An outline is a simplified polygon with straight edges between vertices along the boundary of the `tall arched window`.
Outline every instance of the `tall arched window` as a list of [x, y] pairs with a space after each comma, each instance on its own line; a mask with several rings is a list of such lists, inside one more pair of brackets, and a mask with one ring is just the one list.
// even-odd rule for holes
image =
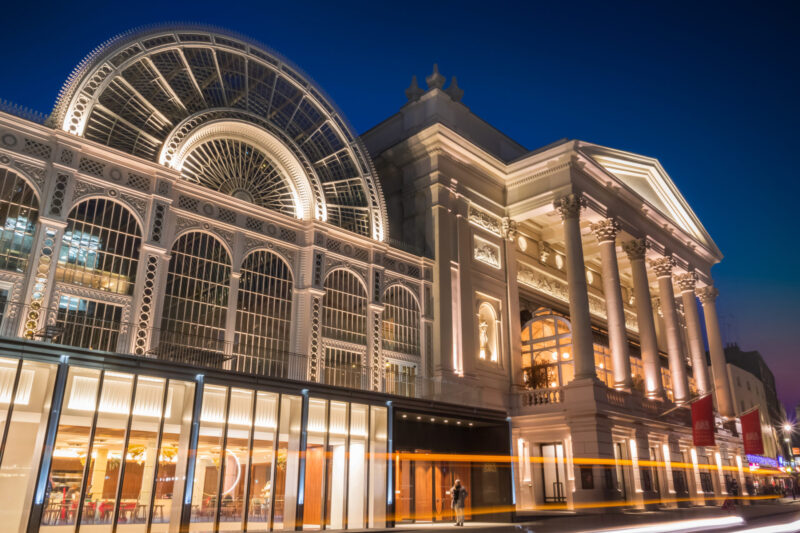
[[199, 362], [210, 366], [222, 361], [220, 355], [224, 350], [225, 332], [231, 269], [230, 257], [222, 244], [208, 233], [190, 232], [181, 236], [174, 244], [166, 283], [159, 344], [157, 356], [191, 363]]
[[499, 361], [498, 330], [498, 325], [496, 313], [494, 308], [489, 302], [483, 302], [479, 307], [478, 317], [479, 347], [479, 359], [495, 363]]
[[10, 171], [0, 168], [0, 224], [0, 269], [21, 272], [25, 272], [32, 247], [38, 214], [39, 205], [35, 192], [28, 184], [25, 179]]
[[[324, 285], [326, 292], [323, 298], [323, 312], [322, 333], [325, 338], [341, 341], [336, 347], [324, 345], [325, 355], [325, 371], [323, 377], [325, 382], [333, 385], [357, 388], [362, 388], [365, 377], [362, 361], [366, 351], [367, 294], [365, 288], [355, 275], [345, 270], [337, 269], [330, 273], [325, 280]], [[353, 348], [347, 349], [341, 342], [351, 344]]]
[[90, 199], [79, 204], [71, 210], [62, 240], [55, 279], [57, 280], [120, 294], [131, 294], [134, 285], [141, 243], [141, 233], [138, 222], [128, 209], [116, 202], [105, 199]]
[[524, 325], [521, 335], [522, 343], [522, 360], [523, 378], [527, 386], [532, 389], [557, 388], [565, 385], [572, 380], [574, 373], [572, 358], [571, 335], [571, 328], [567, 319], [554, 314], [548, 310], [541, 310], [536, 312], [533, 318]]
[[388, 288], [384, 294], [383, 329], [383, 349], [407, 354], [420, 355], [420, 310], [415, 298], [409, 290], [399, 285], [395, 285]]
[[284, 364], [289, 347], [291, 322], [293, 281], [289, 267], [280, 256], [268, 251], [256, 251], [248, 255], [242, 263], [237, 302], [235, 352], [242, 356], [237, 361], [241, 371], [266, 375], [284, 375]]

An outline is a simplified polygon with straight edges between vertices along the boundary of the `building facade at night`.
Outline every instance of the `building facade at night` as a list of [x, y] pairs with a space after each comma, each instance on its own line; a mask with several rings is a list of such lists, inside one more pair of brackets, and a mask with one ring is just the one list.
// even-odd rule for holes
[[[358, 137], [322, 90], [286, 59], [243, 37], [198, 27], [164, 27], [126, 33], [100, 46], [74, 70], [46, 121], [18, 112], [0, 113], [0, 465], [1, 519], [10, 531], [252, 531], [381, 527], [405, 520], [449, 520], [448, 488], [459, 477], [469, 489], [468, 515], [501, 518], [550, 505], [572, 508], [598, 501], [633, 507], [702, 505], [723, 496], [733, 476], [744, 486], [743, 457], [717, 318], [711, 268], [722, 256], [661, 165], [651, 158], [577, 141], [561, 141], [530, 152], [483, 121], [460, 102], [463, 91], [433, 70], [423, 91], [414, 79], [399, 112]], [[716, 447], [694, 448], [686, 402], [714, 391], [718, 413]], [[484, 463], [454, 459], [456, 454], [509, 457]], [[708, 373], [703, 336], [708, 338], [712, 367]]]

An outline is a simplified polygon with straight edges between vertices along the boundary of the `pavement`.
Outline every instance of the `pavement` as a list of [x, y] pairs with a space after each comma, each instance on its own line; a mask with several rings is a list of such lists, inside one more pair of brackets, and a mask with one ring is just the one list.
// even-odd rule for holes
[[[739, 506], [733, 511], [724, 511], [718, 507], [697, 507], [650, 511], [587, 512], [531, 513], [518, 517], [514, 523], [467, 522], [463, 528], [458, 528], [451, 522], [423, 523], [399, 523], [395, 528], [383, 530], [389, 532], [410, 532], [450, 530], [468, 530], [472, 533], [567, 533], [590, 532], [664, 532], [668, 531], [693, 532], [716, 532], [753, 531], [757, 533], [788, 533], [800, 530], [800, 500], [783, 499], [755, 503], [745, 506]], [[796, 521], [797, 529], [776, 528], [775, 524], [785, 524]], [[373, 532], [379, 530], [363, 530]]]

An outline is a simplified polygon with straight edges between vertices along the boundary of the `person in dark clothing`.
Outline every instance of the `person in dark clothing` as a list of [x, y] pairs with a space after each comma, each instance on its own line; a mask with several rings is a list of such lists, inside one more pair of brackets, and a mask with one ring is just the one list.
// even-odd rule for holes
[[456, 480], [454, 485], [451, 489], [452, 507], [455, 512], [456, 519], [455, 526], [464, 526], [464, 514], [465, 500], [468, 495], [467, 491], [461, 484], [460, 480]]

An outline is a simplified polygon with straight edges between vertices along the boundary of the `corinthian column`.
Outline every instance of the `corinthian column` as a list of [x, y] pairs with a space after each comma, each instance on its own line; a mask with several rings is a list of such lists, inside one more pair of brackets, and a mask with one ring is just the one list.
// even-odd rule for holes
[[607, 321], [610, 345], [613, 363], [614, 384], [616, 389], [630, 389], [632, 384], [629, 352], [620, 284], [620, 279], [616, 251], [615, 241], [619, 228], [618, 223], [613, 219], [608, 218], [590, 226], [600, 246], [602, 266], [602, 281], [607, 313]]
[[708, 375], [705, 351], [695, 293], [696, 283], [696, 275], [693, 271], [688, 273], [676, 275], [674, 280], [680, 290], [683, 303], [688, 339], [689, 348], [693, 367], [693, 373], [699, 394], [704, 395], [712, 391]]
[[672, 281], [672, 271], [675, 261], [670, 257], [664, 257], [651, 261], [651, 265], [658, 279], [661, 304], [666, 332], [667, 347], [674, 401], [678, 404], [686, 403], [690, 398], [685, 359], [680, 328], [675, 305], [675, 299]]
[[657, 341], [651, 298], [644, 259], [647, 247], [647, 239], [640, 238], [623, 243], [623, 249], [627, 254], [630, 261], [634, 286], [634, 294], [640, 340], [641, 353], [645, 377], [645, 392], [648, 397], [655, 398], [663, 398], [663, 391]]
[[735, 416], [730, 384], [728, 379], [727, 364], [723, 348], [715, 302], [718, 295], [718, 290], [712, 286], [707, 286], [695, 290], [703, 306], [714, 384], [718, 410], [723, 417], [730, 418]]
[[570, 316], [572, 327], [572, 341], [575, 379], [596, 377], [589, 305], [580, 227], [580, 213], [585, 201], [579, 194], [570, 194], [554, 202], [554, 205], [561, 215], [563, 220]]

